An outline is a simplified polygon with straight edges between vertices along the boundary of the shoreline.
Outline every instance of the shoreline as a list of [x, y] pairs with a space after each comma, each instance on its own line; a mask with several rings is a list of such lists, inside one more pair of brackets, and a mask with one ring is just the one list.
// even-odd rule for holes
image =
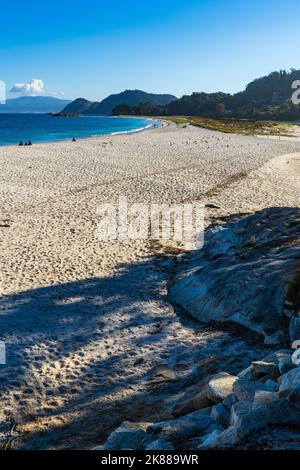
[[[93, 135], [86, 137], [78, 137], [74, 136], [77, 142], [82, 141], [93, 139], [102, 138], [108, 136], [132, 134], [142, 132], [149, 129], [153, 128], [159, 128], [164, 126], [155, 127], [156, 120], [154, 118], [129, 116], [105, 116], [104, 117], [119, 118], [123, 117], [129, 119], [129, 118], [136, 119], [146, 119], [149, 121], [153, 121], [153, 124], [149, 124], [143, 127], [127, 131], [123, 131], [113, 132], [105, 134]], [[39, 145], [50, 144], [65, 143], [72, 142], [72, 138], [68, 139], [56, 140], [41, 142], [35, 142], [32, 138], [32, 145]], [[0, 149], [4, 147], [6, 148], [9, 147], [20, 147], [19, 144], [0, 144]], [[98, 116], [90, 116], [92, 117], [96, 117]], [[103, 117], [103, 116], [99, 116], [99, 117]]]
[[[121, 116], [109, 116], [113, 118], [115, 117], [120, 118], [146, 119], [153, 122], [153, 124], [149, 124], [143, 127], [127, 131], [119, 131], [106, 134], [102, 134], [85, 137], [75, 137], [77, 141], [73, 143], [71, 139], [65, 140], [57, 140], [42, 142], [33, 142], [32, 145], [37, 146], [74, 143], [78, 143], [106, 138], [109, 137], [132, 135], [146, 131], [162, 129], [166, 127], [182, 127], [162, 118], [157, 119], [153, 117], [143, 116], [119, 115]], [[284, 136], [263, 135], [257, 134], [249, 135], [234, 133], [230, 133], [227, 135], [233, 135], [239, 137], [253, 137], [258, 139], [283, 141], [292, 142], [300, 142], [300, 131], [298, 128], [300, 124], [290, 123], [294, 128], [294, 135]], [[3, 148], [13, 148], [20, 147], [19, 144], [0, 144], [0, 150]], [[211, 130], [207, 129], [211, 132], [220, 133], [216, 130]], [[198, 127], [201, 129], [205, 130], [205, 127]]]

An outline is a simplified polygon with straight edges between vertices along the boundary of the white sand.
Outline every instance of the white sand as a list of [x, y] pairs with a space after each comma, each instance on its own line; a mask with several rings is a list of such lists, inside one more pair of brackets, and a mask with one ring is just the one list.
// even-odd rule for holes
[[[225, 135], [193, 127], [183, 128], [170, 127], [132, 135], [107, 137], [76, 142], [0, 148], [0, 310], [0, 338], [6, 342], [8, 363], [0, 369], [2, 396], [1, 418], [10, 424], [16, 422], [20, 437], [35, 448], [87, 446], [98, 441], [124, 418], [159, 414], [164, 407], [159, 402], [159, 390], [150, 391], [147, 373], [152, 366], [163, 365], [181, 375], [193, 362], [216, 353], [238, 350], [241, 344], [227, 333], [203, 329], [192, 321], [179, 318], [166, 300], [166, 284], [176, 261], [171, 257], [153, 255], [153, 241], [101, 243], [95, 235], [97, 220], [96, 208], [99, 204], [117, 200], [118, 195], [126, 195], [131, 202], [168, 202], [201, 201], [217, 205], [221, 209], [207, 209], [207, 223], [213, 217], [278, 205], [299, 206], [299, 176], [294, 167], [299, 164], [300, 142]], [[265, 353], [242, 343], [250, 358]], [[270, 161], [274, 156], [291, 155]], [[140, 400], [142, 409], [135, 410]]]

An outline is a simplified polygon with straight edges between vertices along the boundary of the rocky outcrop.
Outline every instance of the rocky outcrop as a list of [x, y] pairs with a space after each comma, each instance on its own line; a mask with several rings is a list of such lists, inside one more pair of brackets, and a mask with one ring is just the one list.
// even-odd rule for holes
[[209, 399], [216, 403], [223, 401], [227, 396], [231, 394], [233, 390], [234, 384], [237, 380], [237, 377], [231, 375], [227, 373], [222, 373], [210, 379], [208, 385], [207, 394]]
[[[286, 353], [279, 351], [273, 355], [273, 362], [269, 356], [260, 362], [271, 365], [259, 371], [260, 380], [258, 377], [257, 362], [253, 362], [248, 368], [240, 372], [239, 376], [235, 377], [225, 373], [211, 376], [207, 383], [201, 382], [203, 389], [201, 394], [211, 401], [209, 406], [173, 419], [153, 424], [143, 423], [123, 423], [108, 439], [102, 449], [131, 449], [164, 450], [197, 448], [202, 449], [217, 449], [238, 448], [245, 439], [253, 432], [260, 433], [271, 427], [278, 427], [277, 434], [279, 441], [281, 429], [299, 427], [300, 413], [300, 368], [291, 362], [292, 368], [286, 373], [270, 380], [270, 370], [277, 371], [281, 355]], [[213, 397], [219, 401], [216, 405], [210, 400], [211, 390], [218, 383], [218, 393]], [[289, 350], [290, 357], [293, 350]], [[297, 448], [300, 449], [300, 440]]]
[[[199, 449], [215, 449], [234, 448], [253, 431], [259, 431], [271, 426], [299, 426], [300, 412], [300, 395], [297, 390], [300, 390], [300, 369], [294, 365], [294, 369], [290, 370], [287, 374], [279, 377], [276, 381], [268, 379], [264, 376], [258, 381], [254, 379], [240, 379], [235, 382], [233, 389], [235, 395], [238, 400], [230, 408], [230, 416], [227, 422], [223, 421], [224, 431], [219, 433], [212, 432], [205, 441], [199, 445]], [[300, 449], [300, 441], [298, 447]], [[239, 375], [244, 375], [243, 372]]]
[[151, 423], [131, 423], [125, 421], [108, 438], [103, 449], [108, 450], [121, 450], [140, 449], [142, 448], [147, 436], [146, 431], [150, 424]]
[[[181, 267], [170, 285], [170, 296], [172, 300], [202, 322], [236, 323], [260, 334], [265, 343], [272, 345], [282, 343], [289, 346], [270, 353], [260, 360], [254, 360], [245, 368], [235, 375], [224, 372], [213, 373], [217, 357], [211, 357], [203, 360], [198, 368], [206, 374], [200, 374], [197, 383], [188, 388], [185, 394], [175, 402], [171, 411], [173, 419], [149, 425], [140, 430], [139, 425], [132, 424], [142, 433], [142, 439], [128, 441], [128, 433], [119, 445], [145, 449], [158, 449], [160, 445], [167, 449], [225, 449], [243, 448], [244, 443], [255, 433], [255, 440], [259, 435], [277, 429], [272, 442], [275, 448], [281, 448], [281, 439], [287, 443], [292, 432], [292, 449], [300, 449], [300, 438], [295, 442], [300, 420], [300, 369], [290, 346], [295, 339], [300, 340], [300, 222], [300, 209], [272, 208], [249, 216], [233, 217], [226, 224], [210, 228], [207, 233], [206, 244], [203, 251], [184, 257]], [[112, 433], [104, 447], [111, 445]], [[224, 369], [228, 359], [224, 356]]]
[[179, 417], [198, 410], [207, 408], [224, 400], [232, 391], [234, 382], [239, 378], [224, 372], [220, 373], [209, 375], [204, 379], [190, 388], [175, 404], [172, 411], [172, 415], [175, 417]]
[[232, 217], [224, 224], [211, 226], [206, 232], [204, 249], [187, 256], [169, 286], [169, 292], [171, 301], [181, 307], [195, 318], [204, 323], [217, 322], [239, 324], [263, 336], [266, 345], [280, 345], [300, 337], [300, 321], [299, 317], [300, 305], [300, 209], [286, 208], [271, 208], [249, 215]]

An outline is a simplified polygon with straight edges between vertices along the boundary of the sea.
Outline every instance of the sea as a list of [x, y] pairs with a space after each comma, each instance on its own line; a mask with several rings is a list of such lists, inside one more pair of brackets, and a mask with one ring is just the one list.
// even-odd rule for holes
[[0, 146], [7, 145], [17, 145], [21, 142], [25, 143], [29, 141], [33, 144], [60, 141], [68, 141], [74, 139], [81, 139], [110, 134], [126, 133], [137, 132], [154, 125], [160, 125], [153, 121], [145, 118], [105, 116], [95, 116], [73, 117], [55, 116], [40, 114], [0, 114]]

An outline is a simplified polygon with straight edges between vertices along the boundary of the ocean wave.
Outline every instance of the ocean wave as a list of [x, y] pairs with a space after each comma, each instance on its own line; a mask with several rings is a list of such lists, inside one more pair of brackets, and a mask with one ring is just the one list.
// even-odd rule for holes
[[146, 126], [141, 128], [125, 131], [114, 132], [110, 134], [113, 135], [128, 134], [133, 133], [140, 132], [144, 130], [149, 128], [154, 127], [154, 124], [150, 124]]

